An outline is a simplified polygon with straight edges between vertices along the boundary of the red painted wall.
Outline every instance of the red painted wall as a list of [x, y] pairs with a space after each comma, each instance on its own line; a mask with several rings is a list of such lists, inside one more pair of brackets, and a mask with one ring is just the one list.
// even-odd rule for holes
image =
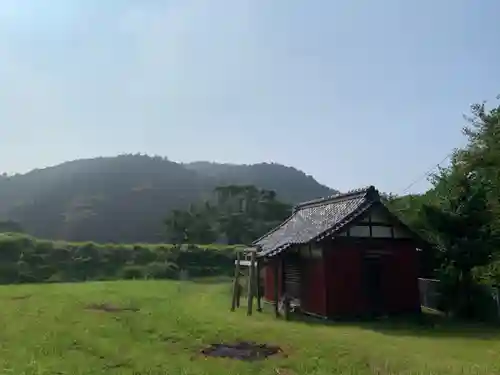
[[355, 246], [347, 244], [337, 244], [332, 248], [326, 248], [325, 253], [325, 263], [328, 303], [327, 315], [329, 316], [358, 314], [363, 312], [364, 308], [364, 302], [362, 286], [361, 264], [362, 254], [360, 250]]
[[[323, 259], [306, 259], [302, 260], [301, 307], [306, 312], [332, 317], [339, 316], [360, 315], [367, 312], [368, 304], [364, 290], [363, 269], [363, 259], [365, 251], [374, 249], [370, 240], [353, 243], [347, 240], [341, 241], [336, 241], [324, 245]], [[383, 299], [387, 313], [399, 313], [417, 311], [420, 307], [418, 284], [418, 255], [412, 242], [407, 240], [377, 240], [376, 248], [387, 252], [382, 261], [382, 275], [381, 279]], [[274, 302], [274, 268], [271, 262], [265, 267], [264, 298], [270, 302]], [[280, 261], [278, 278], [279, 298], [281, 298], [282, 282], [282, 262]]]
[[[325, 279], [327, 286], [327, 314], [332, 317], [344, 315], [360, 315], [368, 310], [368, 301], [364, 290], [363, 271], [363, 258], [365, 251], [374, 249], [370, 242], [360, 240], [356, 243], [350, 243], [346, 241], [334, 242], [325, 247]], [[382, 271], [381, 282], [383, 301], [385, 309], [388, 313], [399, 313], [417, 311], [420, 307], [418, 284], [418, 258], [414, 245], [411, 241], [397, 240], [379, 240], [376, 248], [389, 253], [382, 257]]]
[[[275, 278], [274, 271], [274, 266], [271, 262], [265, 266], [264, 291], [264, 299], [269, 302], [274, 302], [274, 276]], [[282, 281], [281, 273], [282, 271], [282, 263], [280, 259], [278, 270], [279, 274], [278, 275], [278, 295], [281, 299]]]
[[[326, 316], [327, 310], [323, 260], [319, 259], [304, 259], [301, 265], [301, 308], [306, 312]], [[269, 302], [274, 302], [274, 268], [271, 263], [265, 266], [264, 299]], [[282, 276], [283, 262], [280, 260], [278, 279], [278, 293], [280, 299], [282, 295]]]
[[306, 312], [323, 316], [327, 315], [326, 295], [325, 282], [324, 264], [322, 259], [304, 259], [302, 265], [301, 303], [301, 309]]
[[415, 245], [408, 241], [393, 243], [392, 250], [392, 255], [388, 260], [386, 265], [388, 269], [387, 276], [385, 280], [384, 289], [389, 312], [394, 313], [417, 311], [420, 309], [420, 298], [418, 284], [418, 275], [419, 269], [418, 258], [418, 254], [415, 250]]

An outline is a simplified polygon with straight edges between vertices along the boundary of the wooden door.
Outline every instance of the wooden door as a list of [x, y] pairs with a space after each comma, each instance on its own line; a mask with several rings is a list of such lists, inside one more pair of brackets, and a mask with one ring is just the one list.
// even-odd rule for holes
[[374, 315], [379, 315], [383, 313], [385, 305], [382, 280], [383, 276], [383, 261], [381, 256], [365, 256], [363, 260], [363, 273], [366, 308], [367, 313]]

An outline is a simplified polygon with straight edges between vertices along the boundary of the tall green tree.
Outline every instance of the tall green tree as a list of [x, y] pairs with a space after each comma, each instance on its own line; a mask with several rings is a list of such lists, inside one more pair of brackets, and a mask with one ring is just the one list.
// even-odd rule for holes
[[167, 235], [171, 242], [175, 244], [181, 243], [185, 243], [188, 238], [188, 229], [190, 221], [190, 216], [188, 212], [179, 210], [172, 210], [169, 216], [165, 219], [164, 223], [167, 229]]
[[489, 110], [486, 107], [486, 103], [476, 104], [472, 106], [472, 115], [468, 119], [468, 125], [464, 129], [464, 133], [468, 138], [469, 142], [468, 147], [458, 153], [457, 156], [456, 164], [459, 165], [468, 173], [474, 174], [477, 181], [485, 187], [488, 204], [488, 209], [492, 211], [495, 230], [500, 231], [500, 105]]
[[197, 207], [196, 205], [190, 205], [189, 209], [185, 211], [177, 210], [173, 210], [164, 222], [167, 229], [167, 234], [171, 242], [178, 244], [181, 243], [187, 243], [208, 244], [213, 242], [217, 239], [213, 224], [214, 217], [212, 208], [208, 203], [201, 207]]
[[481, 273], [476, 271], [484, 269], [494, 272], [495, 268], [489, 267], [499, 257], [500, 237], [500, 112], [498, 107], [487, 111], [485, 104], [472, 105], [472, 114], [468, 119], [468, 124], [463, 130], [468, 139], [467, 147], [455, 151], [449, 167], [441, 169], [432, 179], [433, 189], [426, 194], [427, 199], [418, 211], [410, 210], [410, 214], [421, 227], [426, 229], [428, 235], [438, 246], [439, 277], [442, 282], [447, 308], [457, 314], [466, 317], [471, 317], [478, 313], [475, 299], [478, 293], [477, 278]]
[[473, 273], [474, 268], [486, 265], [492, 260], [492, 256], [496, 248], [500, 243], [493, 229], [493, 214], [488, 210], [487, 193], [483, 185], [478, 183], [473, 175], [461, 175], [456, 177], [455, 183], [445, 195], [441, 197], [437, 205], [423, 205], [423, 211], [428, 224], [435, 232], [434, 239], [439, 248], [440, 274], [442, 282], [446, 284], [445, 292], [449, 295], [447, 308], [464, 317], [472, 317], [474, 313], [473, 298], [475, 290], [474, 286]]
[[249, 243], [274, 227], [291, 213], [291, 206], [276, 199], [276, 194], [272, 191], [259, 189], [252, 185], [230, 185], [217, 187], [214, 191], [213, 203], [208, 201], [197, 205], [193, 205], [189, 210], [172, 212], [165, 222], [171, 241], [183, 241], [187, 243], [205, 243], [217, 241], [233, 244]]

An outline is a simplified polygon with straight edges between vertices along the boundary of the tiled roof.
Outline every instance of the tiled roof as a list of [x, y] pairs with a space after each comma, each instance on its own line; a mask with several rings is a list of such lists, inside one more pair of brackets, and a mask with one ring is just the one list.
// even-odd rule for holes
[[258, 256], [273, 256], [288, 248], [293, 245], [300, 244], [306, 244], [313, 240], [319, 240], [340, 231], [342, 228], [368, 209], [373, 203], [381, 201], [378, 192], [372, 185], [366, 188], [354, 190], [344, 194], [339, 194], [324, 198], [310, 201], [302, 203], [296, 206], [292, 215], [284, 222], [279, 226], [253, 243], [261, 248]]

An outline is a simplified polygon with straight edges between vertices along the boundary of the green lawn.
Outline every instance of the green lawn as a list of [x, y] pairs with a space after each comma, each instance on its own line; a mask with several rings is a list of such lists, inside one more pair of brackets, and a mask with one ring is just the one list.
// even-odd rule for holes
[[[410, 325], [381, 323], [337, 324], [322, 325], [276, 320], [270, 312], [247, 317], [243, 308], [234, 313], [229, 313], [230, 297], [230, 284], [159, 281], [122, 281], [114, 282], [0, 287], [1, 312], [0, 317], [0, 374], [215, 374], [275, 374], [279, 375], [312, 374], [500, 374], [500, 332], [492, 329], [473, 327], [452, 327], [420, 328]], [[208, 344], [244, 340], [275, 344], [282, 347], [285, 354], [256, 362], [206, 358], [198, 353]], [[89, 310], [87, 305], [100, 303], [139, 308], [140, 311], [108, 312]]]

